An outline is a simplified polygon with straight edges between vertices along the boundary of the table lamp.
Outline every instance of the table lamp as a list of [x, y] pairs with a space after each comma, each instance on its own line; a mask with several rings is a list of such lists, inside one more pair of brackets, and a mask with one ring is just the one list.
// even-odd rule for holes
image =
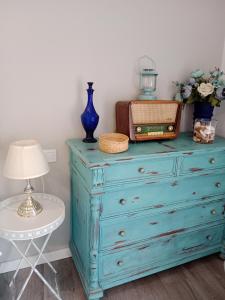
[[26, 217], [30, 217], [38, 215], [43, 209], [40, 203], [32, 197], [33, 188], [31, 185], [30, 180], [44, 175], [49, 172], [49, 168], [48, 163], [45, 157], [41, 147], [39, 143], [35, 140], [22, 140], [11, 143], [9, 148], [3, 171], [4, 176], [8, 178], [22, 180], [27, 180], [27, 185], [24, 191], [26, 198], [24, 202], [22, 202], [18, 209], [17, 213], [21, 216]]

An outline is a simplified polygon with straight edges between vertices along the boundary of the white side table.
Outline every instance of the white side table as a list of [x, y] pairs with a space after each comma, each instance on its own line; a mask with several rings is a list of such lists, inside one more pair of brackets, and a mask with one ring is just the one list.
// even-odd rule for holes
[[[0, 237], [10, 241], [17, 250], [21, 256], [20, 262], [9, 285], [12, 285], [20, 269], [23, 260], [27, 262], [31, 268], [30, 272], [23, 285], [16, 299], [20, 299], [34, 271], [43, 282], [51, 291], [57, 299], [61, 300], [58, 290], [54, 290], [50, 284], [46, 280], [43, 275], [35, 268], [42, 257], [56, 275], [56, 271], [43, 253], [53, 231], [57, 229], [62, 223], [65, 217], [65, 207], [63, 201], [57, 197], [52, 195], [40, 193], [34, 193], [33, 197], [42, 204], [43, 210], [40, 214], [35, 217], [26, 218], [18, 215], [17, 210], [20, 203], [25, 199], [25, 195], [20, 195], [9, 198], [0, 202]], [[28, 253], [31, 246], [34, 247], [38, 254], [34, 262], [31, 262], [28, 257]], [[24, 252], [19, 248], [16, 242], [20, 240], [29, 241]], [[34, 240], [39, 238], [44, 236], [44, 241], [41, 248], [39, 248]]]

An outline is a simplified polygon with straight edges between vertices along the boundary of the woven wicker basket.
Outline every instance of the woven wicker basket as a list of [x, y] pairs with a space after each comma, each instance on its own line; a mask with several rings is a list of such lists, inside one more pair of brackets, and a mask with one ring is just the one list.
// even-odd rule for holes
[[122, 152], [127, 151], [128, 147], [128, 143], [129, 139], [126, 135], [118, 133], [107, 133], [99, 136], [99, 147], [101, 151], [108, 153], [118, 153]]

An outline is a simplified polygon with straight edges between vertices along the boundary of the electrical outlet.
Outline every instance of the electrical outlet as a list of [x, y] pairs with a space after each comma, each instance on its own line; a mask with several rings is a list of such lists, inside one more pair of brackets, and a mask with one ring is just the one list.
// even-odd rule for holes
[[43, 151], [47, 160], [49, 163], [54, 162], [56, 162], [56, 149], [44, 149]]

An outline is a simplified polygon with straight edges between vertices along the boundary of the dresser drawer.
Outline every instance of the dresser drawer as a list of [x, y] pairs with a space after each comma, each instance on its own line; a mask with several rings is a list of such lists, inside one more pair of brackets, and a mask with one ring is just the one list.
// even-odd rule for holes
[[184, 157], [184, 158], [181, 165], [181, 174], [184, 173], [191, 173], [200, 172], [205, 170], [222, 168], [225, 167], [225, 153], [224, 151], [216, 152], [200, 154], [196, 155], [191, 155]]
[[188, 178], [174, 179], [168, 182], [147, 184], [138, 187], [125, 189], [118, 191], [105, 193], [102, 197], [102, 210], [101, 217], [103, 218], [109, 216], [116, 215], [147, 208], [157, 209], [180, 202], [187, 200], [193, 200], [195, 199], [200, 201], [208, 199], [211, 196], [219, 195], [225, 193], [225, 185], [223, 180], [224, 174], [220, 174], [216, 175], [211, 175]]
[[162, 213], [154, 214], [149, 214], [149, 211], [137, 215], [129, 214], [121, 217], [110, 219], [105, 219], [100, 222], [100, 234], [101, 238], [100, 245], [101, 249], [107, 248], [110, 249], [117, 249], [141, 240], [152, 238], [157, 238], [170, 235], [174, 233], [184, 232], [187, 229], [201, 224], [205, 224], [211, 222], [220, 221], [224, 221], [225, 199], [219, 200], [199, 205], [191, 206], [180, 209], [173, 209]]
[[163, 157], [165, 158], [143, 160], [131, 162], [133, 161], [131, 160], [124, 162], [124, 161], [119, 164], [118, 163], [105, 168], [104, 172], [105, 174], [105, 181], [107, 182], [118, 181], [122, 180], [126, 181], [130, 179], [150, 178], [166, 176], [171, 176], [175, 175], [175, 158], [167, 157]]
[[206, 251], [211, 248], [220, 248], [223, 234], [223, 224], [218, 226], [209, 228], [183, 234], [169, 236], [171, 238], [162, 238], [156, 242], [141, 244], [137, 245], [136, 247], [106, 255], [102, 255], [100, 261], [100, 279], [102, 280], [119, 275], [120, 274], [127, 273], [131, 274], [138, 271], [145, 270], [156, 267], [160, 264], [161, 265], [165, 264], [173, 260], [177, 260], [196, 254], [196, 253]]

